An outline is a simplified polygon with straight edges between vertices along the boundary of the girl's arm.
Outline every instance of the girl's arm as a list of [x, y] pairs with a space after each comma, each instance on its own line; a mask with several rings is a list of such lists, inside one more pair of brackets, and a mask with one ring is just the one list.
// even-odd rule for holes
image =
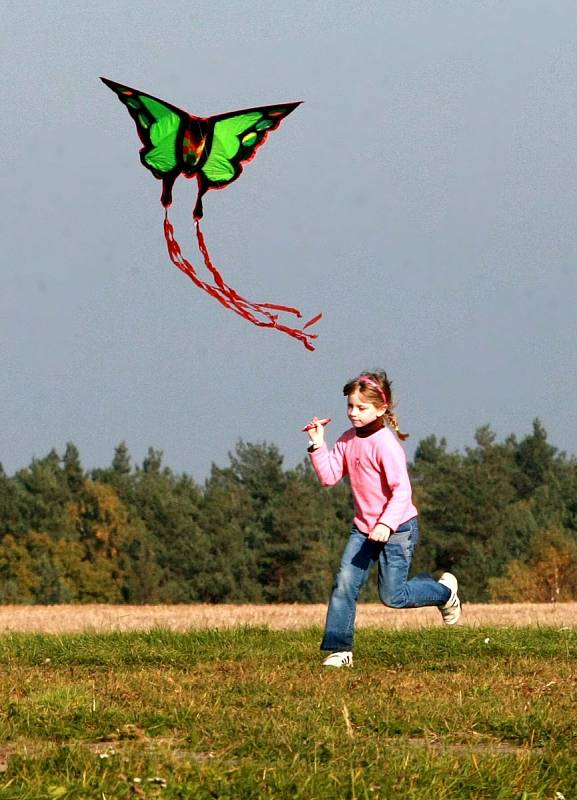
[[315, 449], [309, 450], [309, 454], [313, 467], [322, 486], [331, 486], [339, 482], [347, 473], [346, 463], [344, 458], [345, 450], [345, 443], [342, 436], [337, 442], [330, 452], [324, 442], [324, 436], [319, 447], [316, 446], [315, 438], [311, 437]]
[[389, 488], [391, 492], [391, 496], [376, 524], [382, 524], [395, 531], [399, 525], [407, 520], [407, 511], [412, 514], [415, 510], [412, 501], [412, 489], [408, 473], [405, 452], [399, 443], [391, 436], [388, 442], [384, 441], [380, 449], [381, 462]]

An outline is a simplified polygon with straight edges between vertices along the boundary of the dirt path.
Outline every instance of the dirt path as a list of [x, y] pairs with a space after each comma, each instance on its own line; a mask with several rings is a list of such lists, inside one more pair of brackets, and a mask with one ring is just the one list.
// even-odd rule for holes
[[[159, 627], [181, 631], [191, 629], [247, 625], [267, 626], [273, 629], [292, 629], [323, 625], [326, 608], [325, 604], [305, 605], [290, 604], [268, 605], [210, 605], [206, 604], [130, 606], [92, 605], [20, 606], [0, 606], [0, 632], [29, 631], [52, 633], [90, 631], [113, 631], [146, 630]], [[577, 627], [577, 603], [555, 604], [465, 605], [461, 624], [474, 627], [495, 626], [522, 626], [531, 625], [565, 627]], [[439, 613], [433, 608], [404, 610], [388, 609], [378, 604], [361, 604], [358, 610], [357, 622], [360, 627], [379, 627], [391, 629], [418, 628], [440, 625]]]

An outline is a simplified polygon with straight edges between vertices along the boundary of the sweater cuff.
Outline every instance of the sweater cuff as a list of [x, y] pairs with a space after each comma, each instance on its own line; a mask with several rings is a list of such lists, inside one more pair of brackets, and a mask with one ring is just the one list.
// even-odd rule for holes
[[377, 520], [377, 524], [382, 524], [388, 527], [391, 531], [391, 534], [395, 532], [400, 523], [396, 522], [393, 522], [386, 514]]

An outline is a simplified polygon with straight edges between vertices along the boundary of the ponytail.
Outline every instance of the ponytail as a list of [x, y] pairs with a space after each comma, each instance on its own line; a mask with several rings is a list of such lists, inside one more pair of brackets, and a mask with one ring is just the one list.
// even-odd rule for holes
[[399, 439], [399, 440], [404, 441], [409, 438], [409, 434], [401, 432], [397, 418], [390, 408], [385, 411], [384, 416], [386, 420], [389, 425], [394, 431]]

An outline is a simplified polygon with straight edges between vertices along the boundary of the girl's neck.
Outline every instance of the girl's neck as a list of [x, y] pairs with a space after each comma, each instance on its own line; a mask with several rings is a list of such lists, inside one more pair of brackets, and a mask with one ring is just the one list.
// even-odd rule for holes
[[356, 428], [355, 431], [356, 436], [361, 438], [365, 438], [377, 432], [383, 428], [385, 423], [384, 416], [379, 416], [374, 420], [366, 425], [360, 428]]

